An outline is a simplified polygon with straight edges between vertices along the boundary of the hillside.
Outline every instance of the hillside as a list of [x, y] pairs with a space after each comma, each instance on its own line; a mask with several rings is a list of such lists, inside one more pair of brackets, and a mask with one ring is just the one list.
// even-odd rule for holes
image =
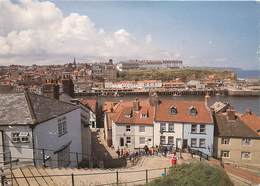
[[184, 81], [188, 81], [192, 79], [204, 79], [212, 75], [217, 79], [234, 78], [235, 78], [233, 72], [229, 71], [211, 70], [191, 69], [168, 69], [166, 70], [132, 70], [120, 72], [118, 72], [117, 76], [117, 80], [119, 81], [132, 80], [145, 80], [154, 79], [166, 81], [167, 80], [172, 80], [176, 78], [180, 78]]

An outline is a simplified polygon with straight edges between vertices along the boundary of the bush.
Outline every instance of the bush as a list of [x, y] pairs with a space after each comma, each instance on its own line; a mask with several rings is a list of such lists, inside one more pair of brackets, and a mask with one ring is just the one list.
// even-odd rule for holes
[[148, 184], [148, 186], [180, 186], [178, 185], [185, 186], [183, 185], [190, 186], [233, 186], [233, 184], [230, 179], [228, 175], [220, 168], [211, 166], [205, 163], [189, 163], [191, 164], [186, 164], [178, 165], [173, 168], [171, 168], [169, 175], [155, 180]]

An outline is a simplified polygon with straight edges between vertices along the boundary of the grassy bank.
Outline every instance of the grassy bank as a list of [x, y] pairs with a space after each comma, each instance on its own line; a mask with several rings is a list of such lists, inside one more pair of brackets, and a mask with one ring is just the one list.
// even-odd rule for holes
[[185, 186], [233, 186], [233, 184], [230, 179], [228, 175], [220, 168], [211, 166], [205, 163], [192, 163], [190, 164], [186, 164], [178, 165], [170, 170], [170, 174], [169, 175], [155, 180], [147, 185], [148, 186], [180, 186], [178, 185]]
[[233, 76], [231, 71], [226, 71], [206, 70], [185, 69], [169, 69], [165, 70], [132, 70], [120, 72], [118, 72], [117, 79], [118, 81], [129, 80], [145, 80], [154, 79], [166, 81], [167, 80], [172, 80], [176, 78], [180, 78], [184, 81], [187, 81], [193, 79], [202, 79], [206, 78], [211, 75], [215, 75], [216, 78], [223, 79], [228, 78], [232, 78]]

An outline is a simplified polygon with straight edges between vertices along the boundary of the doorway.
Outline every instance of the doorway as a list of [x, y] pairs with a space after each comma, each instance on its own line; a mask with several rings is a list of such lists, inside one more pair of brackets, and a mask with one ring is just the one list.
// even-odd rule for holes
[[185, 149], [188, 147], [188, 143], [187, 139], [183, 139], [183, 141], [182, 148]]
[[120, 140], [120, 145], [121, 147], [124, 146], [124, 138], [121, 137]]

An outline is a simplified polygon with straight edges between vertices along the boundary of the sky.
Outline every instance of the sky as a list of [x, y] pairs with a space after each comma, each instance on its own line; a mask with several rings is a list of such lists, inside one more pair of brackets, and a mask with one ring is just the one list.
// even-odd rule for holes
[[48, 1], [16, 0], [2, 0], [0, 4], [0, 65], [13, 64], [61, 64], [69, 62], [75, 57], [78, 62], [97, 61], [105, 61], [112, 57], [115, 61], [131, 59], [182, 59], [185, 66], [199, 66], [232, 67], [247, 69], [260, 69], [260, 50], [259, 46], [260, 32], [260, 2], [223, 2], [217, 1], [209, 2], [201, 1], [197, 2], [169, 1], [75, 1], [62, 1], [58, 0]]

